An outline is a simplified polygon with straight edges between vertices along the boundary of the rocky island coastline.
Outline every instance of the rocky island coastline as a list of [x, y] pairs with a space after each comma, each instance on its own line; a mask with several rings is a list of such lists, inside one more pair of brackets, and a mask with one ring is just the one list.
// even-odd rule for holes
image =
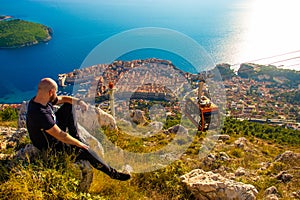
[[21, 19], [18, 19], [8, 15], [3, 15], [1, 16], [0, 17], [0, 48], [19, 48], [23, 47], [36, 45], [41, 43], [45, 43], [51, 40], [52, 39], [53, 31], [50, 27], [38, 23], [26, 21]]

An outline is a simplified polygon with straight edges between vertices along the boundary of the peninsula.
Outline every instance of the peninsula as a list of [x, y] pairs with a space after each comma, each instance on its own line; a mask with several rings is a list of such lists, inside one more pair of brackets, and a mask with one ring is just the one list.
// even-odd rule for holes
[[43, 42], [47, 42], [52, 39], [51, 38], [52, 33], [52, 29], [44, 25], [40, 24], [19, 19], [16, 19], [10, 16], [0, 16], [0, 48], [18, 48], [22, 47], [35, 45]]

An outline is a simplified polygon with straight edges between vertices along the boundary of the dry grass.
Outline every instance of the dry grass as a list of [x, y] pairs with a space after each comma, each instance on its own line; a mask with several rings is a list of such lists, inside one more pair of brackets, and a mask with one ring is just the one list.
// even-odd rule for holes
[[[284, 145], [257, 138], [252, 136], [246, 136], [248, 141], [244, 148], [239, 148], [235, 147], [234, 142], [242, 135], [232, 134], [226, 142], [218, 143], [210, 153], [217, 154], [220, 152], [226, 152], [230, 157], [230, 161], [218, 161], [212, 166], [205, 166], [199, 158], [199, 152], [201, 148], [201, 142], [204, 138], [206, 134], [200, 133], [194, 137], [194, 140], [184, 155], [178, 160], [164, 168], [151, 172], [136, 174], [132, 174], [132, 179], [125, 182], [110, 179], [108, 176], [101, 172], [94, 170], [94, 178], [88, 193], [82, 193], [78, 191], [79, 180], [76, 174], [76, 169], [72, 167], [72, 158], [59, 159], [55, 158], [50, 164], [46, 164], [39, 160], [35, 163], [20, 163], [14, 167], [12, 171], [5, 173], [6, 165], [3, 161], [0, 165], [3, 170], [1, 175], [0, 195], [1, 199], [100, 199], [98, 200], [110, 199], [193, 199], [192, 194], [180, 180], [180, 176], [196, 168], [201, 168], [205, 170], [215, 170], [222, 166], [226, 168], [226, 173], [234, 173], [240, 167], [245, 168], [246, 174], [240, 177], [236, 177], [236, 181], [252, 184], [258, 189], [259, 193], [257, 198], [262, 200], [265, 189], [271, 186], [277, 187], [283, 199], [290, 199], [291, 192], [299, 190], [300, 186], [300, 161], [288, 162], [289, 163], [274, 162], [276, 156], [288, 150], [300, 153], [300, 148], [296, 145]], [[174, 138], [173, 136], [167, 137], [161, 134], [147, 138], [139, 138], [131, 137], [121, 132], [106, 132], [107, 136], [111, 139], [112, 142], [125, 149], [135, 152], [150, 152], [162, 148]], [[280, 171], [286, 171], [294, 176], [290, 182], [285, 183], [278, 181], [275, 177]], [[267, 163], [272, 163], [268, 166], [263, 168]]]

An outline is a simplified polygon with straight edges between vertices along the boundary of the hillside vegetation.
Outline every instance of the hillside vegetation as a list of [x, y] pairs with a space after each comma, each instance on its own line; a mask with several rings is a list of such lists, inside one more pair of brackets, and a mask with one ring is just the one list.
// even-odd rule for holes
[[238, 71], [238, 75], [242, 78], [250, 78], [257, 81], [267, 81], [274, 82], [274, 86], [284, 87], [289, 88], [297, 88], [300, 83], [300, 72], [298, 71], [286, 69], [282, 69], [275, 66], [269, 65], [261, 65], [249, 63], [245, 63], [240, 65], [240, 67]]
[[[10, 160], [2, 160], [0, 164], [1, 172], [0, 183], [0, 193], [1, 199], [194, 199], [193, 195], [180, 180], [180, 176], [184, 175], [194, 169], [200, 168], [206, 171], [212, 171], [225, 174], [232, 174], [240, 167], [244, 168], [246, 172], [244, 175], [235, 177], [235, 180], [254, 185], [259, 192], [257, 199], [263, 199], [264, 192], [269, 186], [277, 186], [280, 196], [284, 199], [292, 199], [289, 193], [299, 190], [300, 186], [299, 160], [291, 162], [274, 162], [275, 158], [286, 151], [292, 151], [300, 153], [299, 149], [300, 145], [300, 132], [278, 127], [270, 127], [266, 125], [257, 124], [246, 122], [241, 122], [231, 118], [227, 118], [222, 132], [229, 135], [230, 139], [223, 142], [218, 141], [210, 154], [218, 155], [222, 152], [229, 156], [229, 160], [218, 160], [208, 165], [205, 159], [199, 157], [202, 148], [201, 143], [206, 136], [207, 132], [198, 132], [189, 148], [181, 158], [164, 168], [156, 171], [138, 174], [132, 174], [132, 179], [127, 182], [121, 182], [111, 179], [106, 175], [101, 172], [94, 170], [94, 176], [92, 184], [89, 191], [83, 192], [78, 189], [80, 180], [78, 176], [78, 170], [72, 163], [74, 158], [72, 156], [58, 155], [45, 162], [42, 158], [37, 159], [33, 162], [29, 160], [21, 162]], [[169, 143], [175, 135], [168, 136], [161, 134], [147, 138], [137, 138], [129, 136], [121, 131], [110, 131], [106, 130], [105, 133], [112, 142], [122, 148], [132, 152], [151, 152], [161, 148]], [[282, 182], [274, 177], [283, 170], [293, 174], [293, 179], [289, 182]], [[30, 141], [28, 139], [23, 141], [18, 145], [2, 151], [0, 153], [14, 152]], [[242, 149], [235, 146], [236, 141], [242, 137], [246, 138], [246, 146]]]
[[26, 21], [18, 19], [14, 19], [12, 20], [6, 20], [0, 21], [0, 48], [13, 48], [33, 45], [42, 42], [46, 42], [50, 40], [51, 38], [51, 32], [50, 28], [40, 24]]

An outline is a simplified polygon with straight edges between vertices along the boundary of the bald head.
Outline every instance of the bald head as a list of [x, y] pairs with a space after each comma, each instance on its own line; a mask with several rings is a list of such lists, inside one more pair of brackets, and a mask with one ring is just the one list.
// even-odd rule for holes
[[38, 86], [38, 91], [43, 92], [48, 92], [53, 89], [56, 89], [56, 91], [58, 87], [56, 82], [53, 79], [49, 78], [45, 78], [41, 79], [41, 80]]

